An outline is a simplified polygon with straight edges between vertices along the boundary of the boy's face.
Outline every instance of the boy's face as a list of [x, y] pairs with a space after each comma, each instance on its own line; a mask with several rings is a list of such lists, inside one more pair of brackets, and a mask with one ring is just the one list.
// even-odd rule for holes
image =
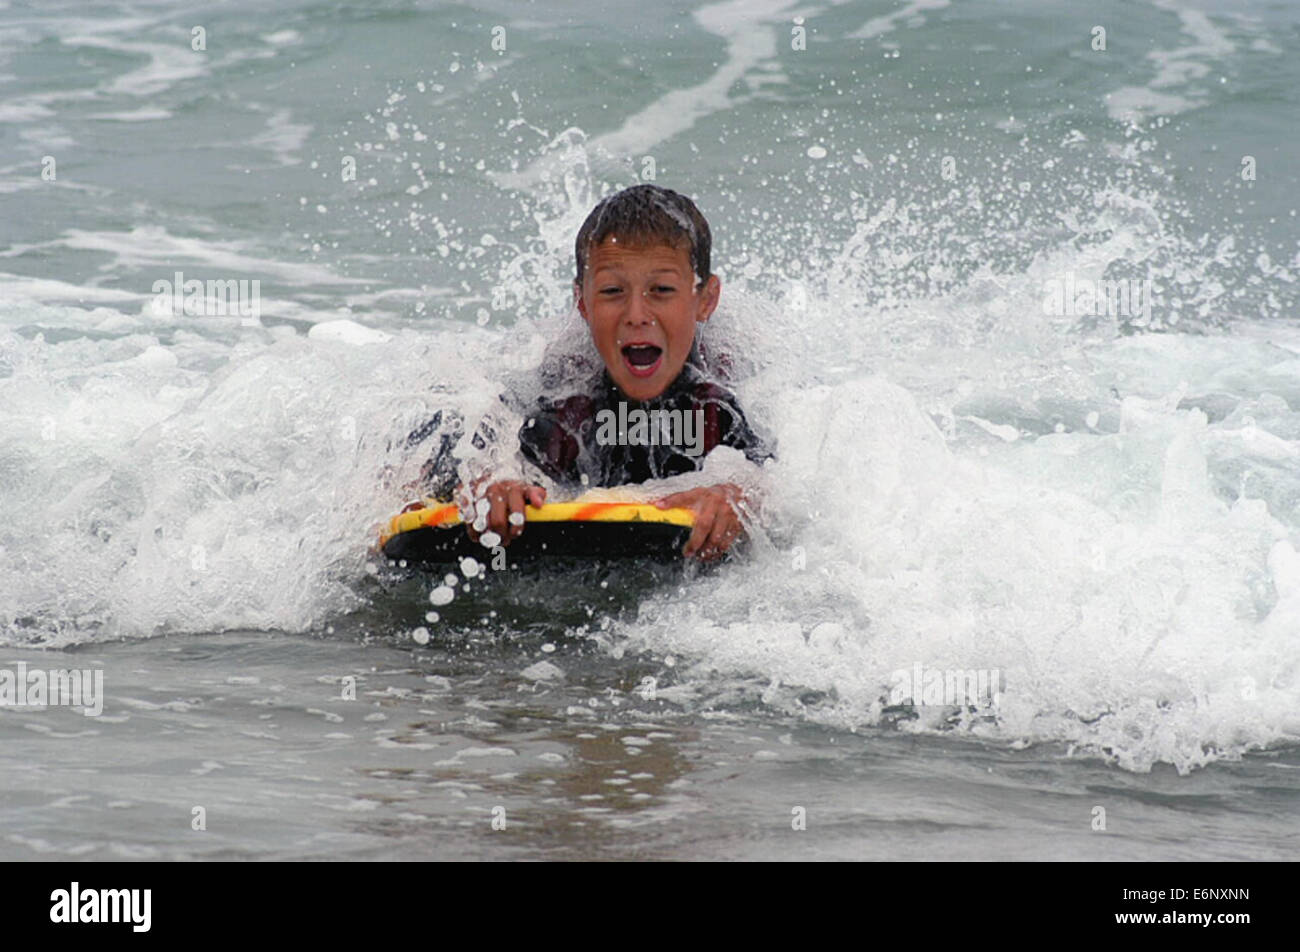
[[576, 303], [590, 330], [593, 341], [615, 383], [631, 400], [644, 401], [661, 395], [679, 374], [691, 350], [697, 323], [706, 321], [717, 306], [721, 282], [715, 275], [697, 289], [687, 247], [628, 245], [611, 236], [589, 250], [582, 283], [575, 282]]

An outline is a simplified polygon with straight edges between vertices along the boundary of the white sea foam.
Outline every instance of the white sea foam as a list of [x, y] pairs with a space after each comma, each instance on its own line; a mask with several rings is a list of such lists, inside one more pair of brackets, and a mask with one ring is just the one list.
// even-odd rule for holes
[[154, 96], [181, 82], [205, 75], [208, 71], [209, 63], [204, 54], [191, 49], [188, 43], [167, 44], [118, 39], [98, 33], [65, 35], [62, 44], [71, 47], [89, 47], [147, 57], [147, 64], [117, 76], [104, 85], [102, 91], [110, 95]]
[[1196, 88], [1195, 83], [1206, 78], [1216, 63], [1233, 52], [1236, 46], [1213, 22], [1206, 13], [1189, 9], [1173, 0], [1151, 0], [1155, 7], [1177, 15], [1182, 33], [1194, 41], [1170, 50], [1153, 50], [1146, 55], [1156, 68], [1156, 74], [1146, 86], [1123, 86], [1107, 95], [1107, 110], [1112, 119], [1124, 121], [1142, 121], [1156, 115], [1174, 115], [1198, 107], [1206, 101], [1205, 92]]
[[302, 40], [302, 36], [298, 31], [290, 29], [286, 29], [267, 34], [263, 36], [264, 41], [278, 47], [299, 44]]
[[369, 328], [350, 320], [334, 320], [315, 324], [307, 334], [311, 340], [332, 341], [357, 346], [385, 342], [391, 339], [391, 335]]
[[848, 35], [852, 38], [873, 38], [895, 30], [900, 24], [915, 27], [924, 23], [924, 13], [948, 7], [951, 0], [912, 0], [899, 9], [870, 19], [862, 27]]
[[91, 114], [89, 118], [107, 121], [130, 122], [142, 122], [157, 121], [171, 118], [172, 114], [169, 110], [152, 107], [142, 107], [138, 109]]
[[[784, 16], [798, 6], [790, 0], [727, 0], [697, 9], [692, 15], [701, 28], [725, 41], [725, 58], [714, 72], [699, 84], [672, 90], [626, 118], [619, 128], [591, 138], [588, 147], [592, 154], [623, 160], [646, 153], [655, 145], [687, 131], [703, 118], [735, 106], [732, 87], [760, 66], [770, 67], [761, 78], [764, 84], [782, 81], [776, 56], [778, 29], [785, 26]], [[543, 160], [519, 172], [493, 172], [493, 180], [504, 187], [530, 189], [555, 163]]]
[[165, 227], [156, 225], [139, 225], [126, 232], [70, 229], [61, 237], [44, 243], [40, 247], [104, 252], [112, 257], [111, 268], [130, 270], [166, 268], [161, 276], [169, 277], [176, 264], [189, 264], [223, 275], [272, 276], [289, 284], [334, 286], [366, 283], [361, 280], [341, 277], [327, 268], [304, 262], [275, 260], [245, 240], [207, 240], [197, 237], [171, 234]]
[[287, 109], [271, 110], [267, 120], [267, 127], [265, 131], [250, 139], [250, 145], [270, 151], [277, 162], [282, 165], [296, 165], [302, 161], [297, 154], [302, 148], [313, 129], [309, 124], [292, 122], [292, 112]]

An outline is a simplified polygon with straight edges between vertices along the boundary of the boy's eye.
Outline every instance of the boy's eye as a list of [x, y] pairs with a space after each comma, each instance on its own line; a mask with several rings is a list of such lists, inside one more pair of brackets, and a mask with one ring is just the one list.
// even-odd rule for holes
[[[649, 289], [651, 293], [658, 295], [666, 295], [674, 293], [677, 290], [675, 286], [667, 285], [654, 285]], [[621, 286], [607, 286], [599, 289], [597, 294], [610, 297], [622, 294], [624, 290]]]

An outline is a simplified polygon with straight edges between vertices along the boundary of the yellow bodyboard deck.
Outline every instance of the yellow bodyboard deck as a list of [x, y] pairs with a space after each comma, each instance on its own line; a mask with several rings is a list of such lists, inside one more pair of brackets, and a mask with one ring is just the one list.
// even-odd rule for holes
[[[524, 532], [507, 547], [511, 561], [549, 557], [590, 558], [638, 558], [666, 560], [678, 557], [693, 525], [693, 513], [685, 508], [662, 509], [647, 503], [588, 501], [581, 499], [569, 502], [547, 503], [540, 507], [526, 506]], [[468, 556], [482, 558], [491, 551], [469, 538], [457, 505], [431, 499], [410, 506], [392, 518], [380, 535], [380, 546], [385, 556], [393, 561], [422, 564], [447, 564]]]

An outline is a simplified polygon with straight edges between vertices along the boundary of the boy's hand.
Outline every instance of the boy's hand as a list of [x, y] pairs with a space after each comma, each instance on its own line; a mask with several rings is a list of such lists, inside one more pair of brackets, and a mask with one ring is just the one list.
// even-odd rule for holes
[[[516, 480], [502, 480], [488, 485], [480, 497], [488, 500], [490, 507], [486, 515], [486, 529], [500, 536], [502, 546], [507, 545], [522, 533], [524, 528], [523, 518], [526, 505], [541, 506], [546, 499], [546, 490], [539, 486]], [[466, 526], [470, 538], [477, 543], [481, 534], [474, 528], [472, 519]], [[516, 512], [518, 516], [513, 522], [511, 518]]]
[[739, 517], [739, 506], [745, 497], [740, 487], [730, 483], [694, 489], [669, 495], [653, 502], [659, 508], [685, 507], [694, 513], [694, 525], [690, 536], [682, 551], [685, 557], [697, 556], [706, 562], [720, 559], [744, 530]]

